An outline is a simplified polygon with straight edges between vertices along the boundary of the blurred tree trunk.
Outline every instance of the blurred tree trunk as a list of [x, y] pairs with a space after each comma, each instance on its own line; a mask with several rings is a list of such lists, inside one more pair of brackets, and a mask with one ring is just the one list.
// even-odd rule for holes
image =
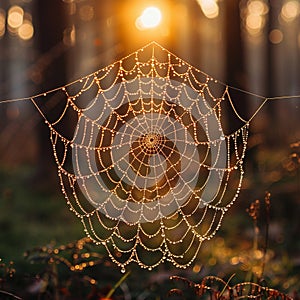
[[226, 30], [226, 43], [227, 63], [226, 70], [227, 80], [228, 84], [233, 85], [237, 85], [243, 88], [244, 84], [244, 62], [243, 47], [241, 37], [241, 24], [239, 5], [240, 0], [226, 0], [224, 2], [226, 10], [225, 24]]
[[[234, 86], [238, 87], [242, 89], [247, 89], [246, 77], [245, 73], [244, 54], [241, 31], [240, 4], [240, 0], [224, 0], [225, 10], [226, 53], [226, 61], [227, 63], [225, 73], [226, 71], [226, 81], [228, 85]], [[234, 90], [230, 90], [230, 94], [233, 100], [238, 98], [238, 101], [234, 102], [238, 112], [242, 115], [247, 115], [248, 108], [245, 101], [239, 96], [242, 95]], [[240, 122], [234, 118], [230, 118], [230, 130], [237, 130], [240, 126]]]
[[[51, 57], [51, 55], [44, 56], [51, 53], [52, 50], [63, 41], [63, 33], [68, 21], [65, 11], [66, 4], [61, 0], [52, 0], [50, 1], [36, 1], [36, 7], [37, 33], [36, 31], [37, 48], [41, 57], [47, 57], [48, 61], [42, 62], [47, 68], [40, 70], [39, 69], [41, 78], [40, 82], [39, 91], [46, 91], [65, 84], [66, 76], [66, 60], [64, 55], [56, 55], [56, 57]], [[57, 180], [55, 166], [53, 162], [53, 156], [52, 147], [49, 138], [49, 131], [47, 125], [46, 127], [43, 121], [38, 126], [38, 152], [37, 165], [38, 163], [37, 178], [38, 182], [49, 185], [49, 181]]]
[[[266, 80], [265, 78], [267, 94], [270, 98], [276, 96], [274, 90], [275, 90], [274, 85], [276, 81], [274, 76], [276, 69], [274, 62], [274, 46], [269, 40], [267, 44], [266, 55]], [[277, 134], [274, 134], [274, 130], [278, 126], [267, 126], [265, 130], [266, 130], [267, 134], [265, 136], [265, 141], [273, 148], [276, 144], [276, 138]], [[267, 31], [267, 37], [274, 27], [274, 10], [272, 5], [272, 1], [268, 0], [269, 8], [268, 20]], [[274, 105], [269, 105], [268, 110], [268, 115], [269, 117], [268, 122], [272, 122], [272, 116], [276, 116], [276, 110]]]
[[[281, 0], [277, 2], [269, 0], [269, 9], [267, 31], [267, 37], [268, 41], [266, 51], [266, 88], [268, 97], [275, 97], [281, 95], [292, 95], [292, 89], [289, 81], [279, 75], [283, 73], [285, 77], [289, 77], [292, 71], [292, 66], [288, 64], [289, 60], [287, 57], [290, 53], [286, 50], [283, 52], [284, 43], [288, 43], [291, 48], [292, 42], [288, 40], [287, 34], [284, 41], [277, 44], [268, 39], [270, 34], [274, 29], [284, 30], [278, 20], [282, 6]], [[289, 132], [295, 131], [293, 120], [293, 110], [292, 103], [285, 100], [279, 100], [267, 106], [268, 116], [268, 124], [273, 124], [273, 126], [267, 126], [265, 131], [266, 133], [266, 143], [273, 148], [279, 148], [283, 146], [283, 143], [288, 143], [290, 135]], [[281, 63], [285, 63], [285, 68], [282, 68]], [[295, 122], [297, 123], [297, 118], [295, 118]], [[290, 24], [290, 31], [292, 27]]]

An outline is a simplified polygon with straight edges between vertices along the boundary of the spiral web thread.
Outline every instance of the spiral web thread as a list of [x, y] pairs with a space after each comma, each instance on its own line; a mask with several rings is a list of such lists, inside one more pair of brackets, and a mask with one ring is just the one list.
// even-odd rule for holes
[[[240, 193], [243, 176], [243, 165], [247, 143], [249, 122], [239, 115], [230, 96], [229, 87], [219, 82], [185, 62], [156, 43], [153, 42], [128, 56], [73, 83], [43, 95], [35, 96], [30, 99], [44, 118], [49, 130], [62, 191], [71, 210], [82, 222], [85, 232], [96, 244], [103, 245], [112, 261], [120, 267], [122, 272], [132, 261], [149, 270], [167, 261], [180, 268], [187, 268], [196, 258], [203, 241], [211, 239], [219, 228], [225, 214]], [[229, 127], [227, 120], [222, 114], [224, 110], [239, 122], [238, 129], [226, 134], [224, 129]]]

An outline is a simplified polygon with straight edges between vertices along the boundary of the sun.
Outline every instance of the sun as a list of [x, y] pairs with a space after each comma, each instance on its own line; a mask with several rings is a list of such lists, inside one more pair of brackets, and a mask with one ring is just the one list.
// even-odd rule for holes
[[160, 23], [162, 19], [162, 14], [159, 8], [152, 6], [145, 8], [141, 15], [136, 19], [136, 27], [140, 30], [150, 29], [153, 28], [157, 27]]

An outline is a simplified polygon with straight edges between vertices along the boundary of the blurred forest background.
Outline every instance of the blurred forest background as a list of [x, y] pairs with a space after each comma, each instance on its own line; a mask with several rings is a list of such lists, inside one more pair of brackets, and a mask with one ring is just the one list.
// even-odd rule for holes
[[[294, 0], [123, 0], [45, 0], [0, 0], [0, 100], [26, 97], [56, 88], [97, 70], [127, 55], [154, 40], [184, 60], [215, 78], [232, 86], [268, 97], [287, 95], [300, 95], [300, 0]], [[134, 286], [135, 279], [128, 286], [141, 295], [139, 299], [148, 299], [165, 291], [155, 282], [163, 282], [170, 275], [183, 275], [196, 281], [208, 274], [229, 278], [231, 274], [237, 273], [237, 280], [252, 280], [250, 275], [259, 272], [265, 244], [263, 232], [268, 225], [269, 235], [264, 276], [268, 285], [290, 294], [300, 290], [300, 173], [299, 169], [300, 135], [300, 98], [286, 99], [269, 101], [252, 121], [246, 158], [245, 177], [239, 198], [225, 217], [222, 227], [213, 240], [205, 243], [194, 266], [183, 272], [164, 265], [152, 272], [138, 270], [133, 267], [132, 278], [145, 278], [142, 284]], [[32, 285], [35, 273], [42, 277], [42, 267], [32, 266], [23, 256], [24, 252], [38, 246], [61, 245], [83, 238], [84, 234], [81, 224], [68, 209], [61, 193], [47, 127], [30, 100], [0, 104], [0, 259], [6, 264], [13, 260], [19, 286], [26, 288]], [[136, 18], [147, 5], [155, 5], [161, 9], [163, 17], [162, 22], [157, 28], [141, 31], [135, 25]], [[119, 270], [108, 264], [101, 264], [97, 278], [103, 286], [117, 282], [121, 276]], [[246, 112], [259, 104], [253, 97], [247, 99], [246, 95], [235, 90], [232, 96], [240, 99], [239, 110]], [[256, 199], [262, 199], [258, 224], [261, 231], [255, 233], [253, 226], [253, 216], [246, 211]], [[269, 215], [265, 213], [264, 199], [266, 190], [271, 193], [271, 206]], [[8, 288], [15, 286], [8, 281]]]

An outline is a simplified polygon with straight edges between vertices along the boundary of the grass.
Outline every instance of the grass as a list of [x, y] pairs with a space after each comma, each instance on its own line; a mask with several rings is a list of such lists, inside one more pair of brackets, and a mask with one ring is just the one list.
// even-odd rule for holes
[[[140, 269], [133, 264], [130, 268], [131, 274], [122, 282], [123, 274], [105, 257], [95, 265], [81, 270], [73, 270], [55, 257], [54, 249], [62, 249], [71, 242], [80, 240], [84, 235], [81, 223], [69, 210], [59, 189], [59, 183], [56, 177], [52, 181], [52, 176], [46, 177], [46, 183], [35, 176], [36, 172], [32, 166], [23, 166], [11, 169], [1, 168], [0, 173], [0, 257], [3, 269], [0, 265], [0, 285], [0, 289], [20, 295], [25, 299], [87, 299], [89, 294], [94, 299], [101, 299], [108, 295], [112, 299], [125, 299], [126, 295], [132, 299], [166, 299], [170, 290], [175, 292], [170, 298], [181, 299], [201, 286], [205, 277], [212, 274], [212, 278], [223, 283], [223, 287], [218, 292], [228, 296], [228, 290], [246, 282], [262, 286], [279, 290], [290, 295], [300, 290], [300, 272], [299, 253], [300, 249], [299, 232], [299, 187], [299, 168], [295, 164], [290, 172], [291, 162], [282, 153], [282, 159], [277, 163], [270, 159], [271, 154], [265, 162], [264, 170], [260, 170], [260, 178], [255, 177], [255, 172], [251, 172], [251, 166], [246, 166], [245, 184], [248, 189], [243, 190], [237, 202], [225, 217], [221, 228], [214, 239], [203, 244], [201, 252], [193, 267], [187, 270], [177, 270], [166, 264], [150, 272]], [[264, 200], [260, 202], [259, 211], [255, 211], [253, 204], [257, 198], [263, 199], [263, 190], [267, 185], [272, 194], [270, 210], [267, 214]], [[169, 276], [179, 276], [189, 281], [193, 289], [188, 291], [177, 281], [170, 281]], [[42, 284], [37, 293], [28, 295], [28, 288], [37, 283]], [[87, 245], [88, 251], [101, 254], [102, 250], [92, 245]], [[58, 256], [71, 260], [70, 254], [59, 250]], [[271, 168], [276, 176], [265, 176]], [[6, 295], [8, 300], [13, 296]], [[296, 158], [291, 154], [291, 160]], [[230, 282], [227, 281], [234, 274]], [[24, 256], [25, 252], [31, 255]], [[14, 269], [11, 273], [5, 272]], [[111, 292], [116, 284], [115, 291]], [[280, 176], [279, 180], [273, 181]], [[11, 260], [14, 264], [10, 265]]]
[[25, 251], [33, 247], [46, 244], [52, 241], [62, 243], [81, 238], [82, 234], [81, 224], [66, 207], [64, 199], [58, 191], [59, 184], [51, 192], [43, 190], [35, 189], [35, 182], [32, 182], [32, 170], [25, 168], [17, 171], [9, 171], [5, 170], [0, 173], [0, 178], [1, 182], [0, 187], [1, 198], [0, 205], [0, 239], [2, 242], [0, 245], [0, 256], [10, 260], [19, 260]]

